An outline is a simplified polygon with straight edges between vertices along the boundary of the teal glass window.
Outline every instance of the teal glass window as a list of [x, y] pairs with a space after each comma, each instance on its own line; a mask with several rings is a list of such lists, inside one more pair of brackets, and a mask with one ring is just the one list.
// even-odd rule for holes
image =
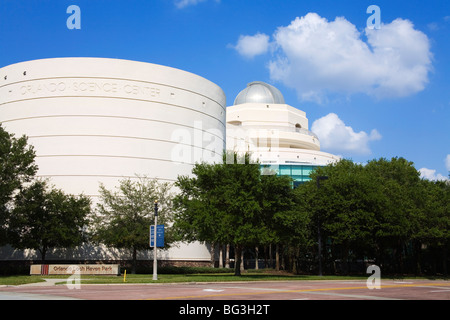
[[302, 174], [302, 168], [301, 166], [293, 165], [291, 168], [291, 172], [292, 176], [301, 176]]
[[[293, 180], [293, 187], [295, 188], [304, 183], [312, 179], [308, 176], [319, 166], [303, 165], [288, 165], [285, 164], [281, 165], [272, 165], [271, 168], [276, 170], [276, 175], [283, 175], [290, 176]], [[262, 164], [261, 169], [265, 166]]]
[[280, 175], [291, 175], [291, 166], [287, 165], [280, 165], [280, 171], [279, 169]]

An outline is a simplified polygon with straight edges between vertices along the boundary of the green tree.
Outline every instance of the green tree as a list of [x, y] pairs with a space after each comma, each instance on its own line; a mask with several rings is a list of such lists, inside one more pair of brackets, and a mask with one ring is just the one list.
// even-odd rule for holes
[[374, 235], [377, 251], [376, 256], [380, 265], [390, 265], [390, 271], [404, 272], [405, 247], [409, 242], [413, 236], [421, 227], [418, 223], [418, 219], [420, 214], [420, 206], [419, 202], [421, 194], [420, 185], [420, 174], [411, 162], [403, 158], [393, 158], [390, 160], [379, 158], [381, 159], [369, 161], [365, 168], [366, 171], [372, 181], [379, 189], [378, 197], [374, 203], [373, 211], [376, 217], [377, 222]]
[[223, 222], [225, 223], [227, 237], [235, 249], [235, 275], [241, 275], [241, 254], [245, 247], [254, 246], [267, 236], [268, 231], [264, 221], [263, 213], [260, 199], [261, 187], [261, 174], [259, 164], [250, 163], [250, 154], [245, 154], [243, 160], [239, 159], [240, 156], [235, 155], [235, 160], [233, 164], [222, 164], [223, 176], [222, 187], [221, 201], [225, 209]]
[[40, 251], [42, 261], [46, 260], [46, 254], [50, 248], [71, 248], [81, 244], [86, 240], [85, 228], [87, 224], [87, 217], [90, 211], [90, 199], [82, 195], [78, 196], [68, 195], [57, 189], [49, 189], [46, 183], [42, 181], [36, 181], [26, 188], [21, 190], [15, 197], [15, 206], [10, 219], [8, 232], [11, 245], [16, 248], [20, 249], [24, 249], [28, 248]]
[[8, 221], [12, 205], [13, 196], [14, 192], [22, 188], [24, 184], [32, 180], [37, 170], [37, 167], [34, 162], [35, 154], [33, 147], [27, 144], [27, 138], [24, 136], [18, 138], [4, 130], [0, 123], [0, 245], [8, 244], [7, 233], [7, 229]]
[[174, 226], [182, 239], [188, 241], [198, 240], [213, 243], [227, 243], [233, 245], [235, 249], [235, 275], [240, 275], [240, 264], [241, 254], [244, 247], [273, 242], [280, 238], [281, 228], [277, 230], [273, 229], [274, 215], [278, 209], [288, 206], [286, 200], [278, 193], [282, 191], [286, 193], [291, 190], [289, 180], [283, 179], [281, 184], [276, 178], [262, 177], [259, 163], [251, 163], [249, 153], [241, 156], [234, 153], [228, 155], [228, 159], [235, 159], [232, 164], [226, 164], [227, 155], [224, 155], [224, 162], [220, 164], [195, 164], [193, 171], [193, 177], [179, 177], [176, 185], [180, 190], [174, 201], [176, 210]]
[[168, 248], [173, 241], [173, 237], [169, 227], [171, 221], [172, 207], [172, 203], [171, 184], [158, 182], [156, 179], [152, 179], [145, 177], [137, 177], [137, 179], [124, 179], [119, 182], [118, 191], [113, 191], [106, 189], [104, 185], [100, 185], [100, 201], [97, 206], [97, 212], [93, 218], [95, 227], [92, 238], [95, 242], [104, 244], [110, 247], [128, 249], [132, 251], [132, 273], [136, 273], [137, 250], [149, 250], [149, 229], [154, 220], [154, 201], [158, 200], [158, 224], [165, 224], [165, 247]]
[[[197, 178], [193, 178], [186, 176], [179, 176], [176, 185], [179, 189], [179, 193], [174, 199], [175, 210], [174, 227], [177, 235], [177, 239], [181, 241], [198, 241], [211, 243], [213, 248], [216, 243], [229, 243], [229, 239], [225, 222], [225, 206], [220, 195], [222, 191], [219, 185], [224, 173], [220, 166], [212, 164], [198, 164], [194, 166], [192, 173]], [[211, 251], [211, 262], [214, 266], [214, 250]]]
[[289, 218], [284, 220], [284, 222], [289, 231], [288, 234], [290, 235], [288, 243], [289, 246], [288, 250], [291, 262], [291, 271], [298, 273], [303, 269], [311, 270], [311, 262], [312, 251], [317, 241], [317, 225], [313, 223], [312, 219], [315, 218], [314, 209], [315, 211], [314, 199], [317, 197], [315, 183], [311, 182], [303, 184], [293, 190], [294, 202], [294, 206], [290, 213]]
[[293, 209], [295, 205], [294, 200], [294, 194], [292, 186], [292, 180], [289, 176], [266, 175], [261, 175], [261, 182], [260, 202], [261, 210], [260, 233], [258, 241], [258, 245], [270, 245], [275, 244], [275, 269], [280, 270], [280, 247], [284, 246], [286, 248], [290, 245], [299, 245], [305, 240], [301, 237], [304, 235], [301, 222], [303, 217]]
[[[344, 160], [316, 169], [311, 175], [312, 180], [299, 187], [296, 191], [298, 197], [297, 201], [302, 209], [310, 213], [310, 225], [309, 233], [319, 248], [319, 237], [321, 243], [323, 259], [327, 262], [339, 260], [343, 262], [343, 271], [348, 271], [347, 265], [352, 259], [351, 255], [363, 256], [369, 252], [373, 246], [372, 236], [374, 223], [373, 205], [372, 201], [376, 190], [365, 173], [363, 166], [356, 164], [349, 160]], [[327, 180], [318, 180], [319, 177], [327, 177]], [[318, 256], [317, 261], [322, 257]]]
[[439, 253], [436, 260], [442, 260], [442, 273], [447, 274], [447, 268], [448, 252], [450, 245], [450, 183], [443, 181], [430, 181], [425, 179], [421, 181], [422, 188], [420, 190], [423, 201], [418, 222], [419, 227], [413, 235], [412, 238], [414, 244], [416, 272], [420, 274], [422, 271], [423, 260], [422, 262], [422, 247], [424, 246], [431, 250], [435, 249]]
[[[377, 264], [383, 267], [385, 271], [403, 272], [407, 249], [415, 235], [419, 234], [424, 224], [422, 210], [423, 205], [426, 201], [422, 187], [420, 183], [419, 172], [414, 168], [413, 163], [401, 158], [393, 158], [389, 160], [383, 158], [370, 161], [364, 166], [357, 164], [345, 159], [333, 164], [319, 168], [311, 175], [312, 180], [299, 188], [311, 213], [311, 234], [320, 229], [323, 241], [328, 247], [323, 250], [325, 259], [332, 263], [338, 259], [344, 263], [344, 271], [346, 264], [357, 258], [361, 259], [365, 257], [375, 258]], [[328, 176], [327, 180], [320, 181], [320, 189], [316, 184], [318, 176]]]

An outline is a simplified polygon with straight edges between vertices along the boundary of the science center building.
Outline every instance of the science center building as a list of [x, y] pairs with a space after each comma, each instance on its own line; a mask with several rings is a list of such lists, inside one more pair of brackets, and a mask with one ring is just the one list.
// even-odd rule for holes
[[[37, 177], [48, 178], [51, 184], [67, 193], [88, 195], [96, 202], [101, 184], [111, 191], [117, 186], [119, 180], [143, 175], [166, 182], [175, 182], [179, 175], [190, 175], [195, 162], [221, 162], [223, 150], [250, 151], [262, 165], [271, 165], [277, 174], [293, 176], [295, 186], [309, 179], [309, 174], [314, 168], [339, 160], [336, 156], [320, 151], [320, 144], [316, 135], [308, 130], [308, 120], [304, 112], [286, 104], [280, 91], [271, 85], [261, 82], [252, 82], [238, 94], [232, 106], [226, 107], [225, 94], [219, 86], [195, 74], [164, 66], [134, 61], [102, 58], [56, 58], [30, 61], [10, 65], [0, 69], [0, 122], [5, 130], [18, 136], [27, 135], [29, 144], [34, 146], [38, 169]], [[209, 263], [211, 258], [209, 245], [199, 243], [181, 243], [168, 250], [160, 250], [158, 259], [177, 262]], [[70, 251], [47, 253], [48, 260], [82, 260], [115, 260], [130, 259], [129, 254], [111, 250], [95, 250], [85, 247]], [[5, 246], [0, 251], [0, 260], [19, 260], [40, 259], [33, 250], [17, 251]], [[141, 260], [152, 259], [150, 250], [137, 256]]]

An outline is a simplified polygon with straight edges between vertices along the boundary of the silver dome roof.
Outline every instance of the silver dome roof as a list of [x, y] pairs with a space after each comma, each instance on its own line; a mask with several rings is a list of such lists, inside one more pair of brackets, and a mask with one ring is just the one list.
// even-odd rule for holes
[[242, 104], [247, 103], [257, 103], [280, 104], [285, 104], [284, 98], [280, 91], [276, 88], [266, 83], [258, 81], [248, 83], [247, 87], [238, 94], [234, 102], [234, 105]]

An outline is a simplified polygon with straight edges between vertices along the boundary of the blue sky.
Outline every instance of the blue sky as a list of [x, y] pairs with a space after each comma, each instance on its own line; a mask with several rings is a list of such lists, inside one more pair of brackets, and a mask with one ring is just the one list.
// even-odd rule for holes
[[[271, 0], [32, 0], [0, 0], [0, 67], [22, 61], [46, 58], [83, 56], [116, 58], [142, 61], [170, 66], [200, 75], [219, 85], [225, 91], [228, 105], [232, 105], [235, 97], [250, 81], [265, 81], [280, 89], [287, 103], [306, 112], [310, 127], [319, 135], [323, 150], [360, 162], [383, 157], [403, 157], [411, 161], [429, 178], [447, 178], [450, 166], [450, 0], [409, 1]], [[66, 11], [70, 5], [77, 5], [81, 10], [81, 29], [68, 30], [66, 22], [70, 15]], [[367, 20], [373, 14], [365, 12], [370, 5], [377, 5], [381, 11], [381, 24], [379, 29], [367, 29]]]

